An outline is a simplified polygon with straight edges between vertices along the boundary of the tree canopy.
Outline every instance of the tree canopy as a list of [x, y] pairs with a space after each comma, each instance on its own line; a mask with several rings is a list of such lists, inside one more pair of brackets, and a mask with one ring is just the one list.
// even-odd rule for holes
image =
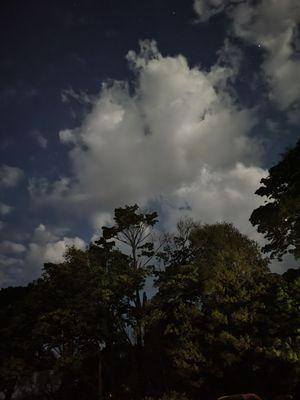
[[[290, 269], [282, 275], [269, 272], [268, 259], [263, 256], [257, 243], [242, 234], [231, 223], [201, 224], [189, 219], [179, 221], [177, 233], [167, 233], [163, 240], [155, 241], [154, 228], [157, 218], [157, 213], [145, 213], [136, 205], [115, 209], [114, 226], [104, 228], [101, 237], [82, 250], [70, 247], [61, 263], [45, 263], [42, 276], [27, 287], [8, 288], [0, 291], [0, 394], [6, 400], [14, 398], [21, 400], [111, 399], [140, 400], [148, 396], [170, 400], [207, 398], [214, 399], [227, 393], [242, 392], [255, 392], [268, 399], [280, 394], [298, 395], [300, 378], [300, 281], [299, 270]], [[146, 286], [153, 281], [157, 291], [151, 297]]]
[[262, 233], [269, 242], [264, 246], [263, 250], [271, 255], [271, 257], [278, 257], [280, 260], [284, 254], [288, 252], [292, 253], [296, 258], [300, 259], [300, 139], [294, 148], [286, 152], [279, 163], [271, 168], [268, 177], [261, 179], [262, 186], [255, 193], [260, 196], [266, 197], [265, 204], [254, 210], [250, 218], [250, 222], [257, 227], [258, 232]]

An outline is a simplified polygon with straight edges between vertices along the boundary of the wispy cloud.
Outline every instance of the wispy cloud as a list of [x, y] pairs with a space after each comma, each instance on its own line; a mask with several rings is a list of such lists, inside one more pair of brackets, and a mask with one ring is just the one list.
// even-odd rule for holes
[[26, 251], [26, 247], [22, 244], [9, 241], [2, 241], [4, 242], [0, 242], [0, 253], [11, 253], [15, 254], [22, 253]]
[[[282, 110], [293, 108], [300, 102], [300, 62], [297, 53], [297, 40], [299, 34], [300, 10], [300, 4], [298, 0], [286, 0], [282, 1], [272, 0], [262, 0], [258, 1], [248, 0], [243, 1], [229, 0], [194, 0], [194, 9], [199, 18], [199, 22], [203, 22], [207, 21], [216, 14], [225, 11], [232, 23], [232, 34], [260, 48], [264, 53], [264, 58], [261, 68], [269, 87], [269, 98]], [[294, 111], [291, 115], [295, 116]]]
[[32, 136], [36, 139], [37, 143], [41, 148], [46, 149], [48, 144], [48, 142], [47, 138], [46, 138], [37, 130], [35, 130], [31, 132]]
[[0, 202], [0, 215], [4, 216], [10, 213], [13, 209], [13, 207], [4, 203]]
[[18, 167], [14, 167], [4, 164], [3, 163], [0, 167], [0, 186], [7, 187], [11, 187], [15, 186], [20, 182], [24, 175], [23, 171]]

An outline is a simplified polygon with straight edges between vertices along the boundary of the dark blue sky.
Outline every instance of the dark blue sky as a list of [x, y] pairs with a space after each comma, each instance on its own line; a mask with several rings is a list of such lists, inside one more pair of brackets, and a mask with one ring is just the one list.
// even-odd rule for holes
[[[244, 221], [258, 200], [249, 200], [259, 176], [279, 159], [280, 153], [295, 143], [299, 134], [299, 100], [290, 82], [297, 82], [297, 29], [298, 7], [296, 1], [288, 0], [285, 6], [276, 6], [274, 0], [244, 1], [242, 5], [229, 1], [220, 1], [220, 7], [216, 9], [209, 0], [181, 0], [31, 1], [12, 0], [3, 4], [0, 17], [1, 36], [0, 91], [0, 163], [2, 167], [0, 233], [2, 255], [0, 261], [0, 284], [5, 285], [23, 283], [38, 276], [42, 263], [60, 252], [76, 238], [87, 242], [97, 230], [95, 221], [109, 221], [109, 213], [116, 205], [134, 201], [146, 207], [150, 204], [160, 210], [162, 226], [172, 227], [186, 204], [194, 218], [209, 222], [222, 219], [230, 219], [249, 235], [252, 231]], [[145, 149], [144, 161], [135, 160], [125, 145], [133, 140], [130, 133], [140, 126], [138, 121], [144, 121], [144, 132], [164, 136], [153, 144], [146, 143], [138, 149]], [[103, 125], [106, 96], [122, 111], [120, 115], [111, 109], [105, 117], [121, 119], [119, 128]], [[158, 51], [151, 50], [151, 58], [139, 50], [139, 40], [155, 40]], [[99, 141], [106, 137], [106, 128], [113, 135], [123, 135], [115, 149], [113, 140], [107, 144], [103, 151]], [[274, 34], [266, 8], [269, 2], [272, 6], [272, 20], [277, 30]], [[126, 82], [128, 89], [115, 93], [116, 81]], [[167, 105], [182, 101], [182, 106], [173, 115]], [[67, 129], [76, 140], [62, 139], [59, 133]], [[176, 154], [181, 147], [184, 152], [184, 168]], [[133, 49], [136, 58], [128, 63], [126, 56]], [[69, 180], [63, 190], [56, 188], [63, 180]], [[168, 133], [167, 118], [174, 129]], [[217, 199], [228, 195], [224, 205]], [[178, 57], [179, 53], [185, 58], [185, 67]], [[108, 85], [107, 93], [102, 91], [104, 81]], [[131, 173], [135, 162], [139, 173]], [[206, 213], [205, 203], [214, 205]], [[154, 170], [150, 169], [151, 157], [153, 153]], [[151, 174], [160, 177], [153, 184]], [[195, 117], [199, 100], [199, 120]], [[202, 119], [206, 125], [194, 125]], [[102, 186], [102, 190], [94, 191], [94, 186]], [[181, 120], [183, 125], [174, 136]], [[113, 162], [106, 156], [111, 151]], [[167, 92], [169, 100], [161, 100]], [[249, 185], [241, 186], [249, 178]], [[164, 71], [170, 67], [170, 76]], [[207, 200], [214, 196], [216, 202]], [[130, 156], [123, 160], [125, 152]], [[239, 195], [240, 203], [234, 203]], [[229, 133], [232, 124], [234, 133]]]

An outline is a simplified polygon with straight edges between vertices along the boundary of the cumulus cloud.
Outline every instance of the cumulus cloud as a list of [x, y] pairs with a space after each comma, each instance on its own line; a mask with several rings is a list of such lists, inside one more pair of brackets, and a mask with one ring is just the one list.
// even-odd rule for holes
[[283, 1], [273, 0], [262, 0], [258, 1], [248, 0], [243, 1], [225, 0], [194, 0], [194, 8], [201, 22], [205, 21], [214, 15], [225, 10], [227, 14], [231, 19], [234, 34], [239, 37], [251, 43], [260, 47], [265, 51], [262, 69], [270, 88], [269, 98], [276, 103], [280, 109], [284, 110], [290, 107], [294, 107], [300, 101], [300, 62], [297, 54], [296, 43], [299, 34], [298, 29], [300, 18], [300, 4], [298, 0], [287, 0]]
[[172, 201], [165, 204], [163, 211], [170, 215], [168, 220], [171, 228], [174, 226], [182, 214], [193, 218], [201, 222], [210, 223], [225, 221], [231, 221], [243, 232], [249, 235], [252, 239], [261, 240], [261, 238], [249, 224], [249, 212], [259, 205], [262, 200], [252, 195], [258, 186], [261, 179], [267, 175], [266, 171], [258, 167], [247, 167], [241, 163], [237, 163], [234, 167], [227, 171], [215, 171], [206, 166], [202, 168], [196, 180], [191, 184], [183, 186], [174, 192], [172, 197]]
[[1, 202], [0, 203], [0, 215], [4, 216], [10, 213], [13, 209], [13, 207]]
[[81, 249], [85, 248], [85, 242], [78, 237], [73, 238], [67, 237], [60, 238], [50, 230], [46, 228], [45, 224], [40, 224], [34, 231], [31, 242], [28, 245], [29, 249], [26, 255], [26, 263], [29, 265], [33, 265], [39, 268], [36, 272], [39, 272], [44, 262], [50, 262], [57, 263], [63, 261], [63, 257], [68, 247], [74, 246]]
[[[137, 202], [143, 206], [152, 200], [176, 198], [184, 187], [192, 187], [197, 181], [200, 186], [204, 167], [221, 176], [234, 173], [240, 162], [246, 170], [258, 162], [258, 145], [248, 137], [256, 121], [254, 110], [240, 109], [229, 89], [233, 68], [237, 68], [237, 63], [218, 63], [207, 73], [198, 68], [190, 68], [186, 59], [180, 55], [176, 57], [164, 57], [158, 50], [155, 42], [146, 41], [141, 43], [140, 53], [130, 51], [127, 56], [129, 64], [135, 75], [133, 94], [127, 82], [114, 81], [103, 84], [102, 89], [93, 106], [91, 112], [87, 114], [81, 126], [60, 132], [60, 138], [63, 144], [71, 145], [69, 153], [73, 174], [71, 178], [63, 177], [54, 183], [45, 180], [31, 180], [29, 190], [35, 200], [59, 205], [69, 211], [89, 213], [91, 224], [94, 229], [98, 217], [92, 218], [101, 210], [100, 220], [115, 207], [129, 203]], [[244, 207], [250, 213], [248, 201]], [[217, 200], [216, 208], [220, 207]]]
[[49, 262], [58, 263], [63, 261], [64, 254], [68, 248], [73, 246], [81, 249], [85, 249], [85, 243], [80, 237], [60, 237], [51, 229], [47, 228], [43, 223], [35, 228], [29, 241], [26, 246], [22, 244], [6, 241], [0, 242], [0, 251], [2, 255], [0, 259], [1, 272], [0, 277], [0, 287], [19, 284], [25, 284], [39, 277], [44, 263]]
[[102, 227], [105, 226], [109, 226], [113, 225], [114, 222], [113, 217], [113, 210], [110, 211], [112, 212], [96, 212], [90, 216], [90, 224], [93, 229], [93, 234], [91, 238], [91, 242], [98, 240], [102, 233]]
[[0, 167], [0, 186], [7, 187], [12, 187], [17, 185], [23, 177], [23, 172], [20, 168], [16, 167], [9, 166], [3, 163]]

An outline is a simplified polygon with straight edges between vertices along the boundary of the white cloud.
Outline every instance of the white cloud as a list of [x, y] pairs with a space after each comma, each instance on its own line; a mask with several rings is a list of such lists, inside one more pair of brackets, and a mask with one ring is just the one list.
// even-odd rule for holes
[[40, 244], [44, 244], [50, 242], [56, 241], [58, 239], [56, 235], [50, 230], [46, 229], [46, 227], [45, 225], [41, 223], [35, 229], [33, 233], [31, 241]]
[[[72, 183], [70, 178], [66, 177], [63, 177], [51, 183], [47, 178], [33, 178], [29, 179], [28, 190], [31, 197], [38, 203], [47, 204], [51, 204], [59, 202], [63, 205], [64, 203], [64, 199], [66, 198], [71, 202], [71, 187]], [[79, 202], [81, 196], [73, 194], [72, 199], [75, 203], [78, 196], [77, 202]]]
[[281, 109], [285, 109], [291, 106], [300, 100], [300, 62], [297, 58], [293, 44], [297, 34], [297, 25], [300, 21], [300, 4], [298, 0], [287, 0], [283, 1], [273, 0], [262, 0], [257, 3], [242, 3], [237, 6], [232, 13], [233, 24], [236, 35], [245, 39], [261, 47], [265, 50], [265, 57], [262, 67], [267, 80], [270, 86], [270, 97]]
[[43, 264], [43, 262], [60, 262], [63, 260], [63, 256], [68, 247], [74, 246], [78, 248], [85, 248], [85, 242], [81, 239], [77, 237], [73, 238], [66, 237], [60, 238], [51, 230], [46, 228], [45, 224], [41, 224], [37, 226], [33, 233], [31, 242], [29, 244], [29, 251], [27, 255], [30, 259], [35, 258], [37, 253], [39, 258]]
[[46, 149], [48, 144], [48, 141], [39, 131], [35, 130], [33, 131], [32, 132], [32, 136], [35, 137], [36, 140], [38, 144], [41, 148]]
[[[64, 210], [64, 215], [85, 215], [97, 235], [101, 226], [111, 223], [111, 212], [115, 207], [136, 203], [145, 207], [152, 201], [162, 202], [176, 209], [188, 202], [195, 218], [211, 222], [222, 219], [232, 220], [245, 231], [251, 230], [248, 218], [258, 203], [258, 198], [253, 194], [265, 172], [258, 167], [260, 154], [259, 145], [249, 136], [256, 121], [255, 111], [240, 108], [231, 90], [231, 83], [239, 66], [240, 54], [229, 42], [225, 43], [226, 52], [220, 50], [218, 63], [207, 73], [198, 68], [190, 68], [184, 56], [165, 57], [160, 54], [154, 42], [141, 42], [141, 53], [129, 52], [127, 58], [135, 76], [135, 93], [130, 91], [126, 82], [112, 82], [104, 84], [90, 112], [86, 116], [81, 126], [60, 132], [61, 143], [71, 145], [69, 153], [73, 174], [71, 178], [64, 177], [54, 182], [43, 180], [31, 180], [29, 190], [33, 198], [41, 204], [52, 204]], [[174, 212], [177, 218], [185, 212]], [[171, 221], [172, 216], [167, 212]]]
[[269, 93], [270, 99], [276, 103], [280, 109], [284, 110], [296, 104], [300, 99], [300, 62], [296, 54], [295, 45], [297, 38], [298, 25], [300, 21], [300, 4], [298, 0], [263, 0], [257, 1], [247, 0], [243, 1], [235, 0], [194, 0], [194, 10], [198, 15], [201, 22], [205, 21], [214, 15], [226, 9], [227, 14], [232, 20], [233, 30], [235, 35], [249, 42], [262, 48], [265, 52], [262, 66], [262, 70], [269, 85], [270, 91]]
[[56, 242], [52, 243], [47, 243], [45, 250], [45, 252], [43, 258], [45, 262], [49, 262], [58, 263], [63, 261], [63, 257], [68, 247], [73, 247], [73, 246], [79, 249], [84, 249], [85, 247], [85, 242], [81, 239], [78, 237], [73, 238], [65, 237], [64, 238]]
[[66, 129], [59, 132], [59, 138], [61, 142], [66, 143], [73, 143], [75, 142], [75, 138], [74, 134], [73, 134], [71, 129]]
[[51, 229], [47, 229], [44, 224], [40, 224], [34, 231], [30, 242], [28, 245], [28, 250], [25, 257], [24, 279], [28, 281], [38, 278], [40, 274], [44, 263], [49, 262], [58, 263], [63, 261], [63, 257], [68, 247], [74, 246], [81, 249], [85, 249], [85, 242], [81, 239], [77, 237], [72, 238], [68, 237], [59, 238]]
[[53, 183], [43, 180], [32, 180], [29, 189], [34, 199], [49, 202], [60, 202], [69, 210], [73, 207], [94, 215], [99, 209], [103, 212], [110, 212], [114, 207], [127, 203], [137, 202], [143, 204], [162, 195], [166, 196], [185, 185], [191, 184], [197, 180], [203, 166], [207, 164], [211, 169], [228, 171], [241, 161], [248, 165], [257, 160], [257, 146], [247, 136], [256, 121], [255, 115], [251, 110], [239, 109], [230, 95], [224, 82], [232, 76], [231, 67], [221, 67], [217, 65], [208, 73], [189, 67], [187, 61], [183, 56], [171, 57], [164, 57], [158, 52], [155, 42], [142, 42], [140, 55], [130, 51], [127, 57], [136, 76], [136, 90], [134, 94], [130, 93], [126, 82], [115, 82], [104, 84], [91, 112], [87, 115], [81, 127], [59, 133], [62, 143], [73, 142], [73, 147], [69, 153], [74, 175], [72, 179], [63, 178]]
[[91, 222], [92, 226], [96, 229], [99, 228], [103, 228], [101, 227], [105, 226], [109, 225], [113, 223], [113, 218], [111, 213], [105, 212], [96, 212], [91, 218]]
[[[71, 178], [64, 177], [55, 182], [44, 180], [31, 180], [30, 193], [36, 201], [55, 205], [63, 208], [65, 214], [85, 215], [95, 233], [92, 239], [96, 238], [102, 225], [112, 223], [111, 212], [115, 207], [135, 203], [146, 206], [152, 201], [159, 202], [163, 212], [163, 223], [167, 229], [172, 229], [182, 215], [187, 214], [198, 220], [210, 223], [223, 220], [231, 221], [243, 232], [256, 239], [262, 240], [248, 221], [252, 211], [262, 200], [254, 194], [262, 177], [266, 176], [266, 171], [259, 167], [260, 147], [249, 135], [256, 122], [256, 116], [253, 110], [241, 109], [230, 89], [230, 83], [239, 67], [240, 54], [229, 42], [225, 43], [226, 52], [220, 51], [218, 63], [208, 72], [190, 67], [183, 56], [164, 57], [159, 53], [155, 42], [141, 42], [141, 53], [129, 52], [127, 58], [135, 75], [135, 93], [130, 92], [126, 82], [111, 82], [103, 87], [90, 112], [78, 128], [60, 133], [62, 144], [72, 144], [69, 153], [73, 174]], [[52, 246], [40, 246], [37, 237], [30, 247], [30, 257], [41, 259], [59, 254], [64, 245], [58, 238], [48, 238]], [[45, 234], [44, 229], [40, 226], [38, 235]]]
[[[1, 271], [0, 278], [0, 286], [3, 287], [10, 285], [25, 284], [39, 277], [44, 263], [49, 262], [58, 263], [63, 261], [64, 254], [69, 247], [74, 246], [81, 249], [85, 249], [85, 243], [80, 237], [59, 237], [53, 229], [48, 228], [43, 224], [39, 224], [35, 229], [27, 246], [26, 247], [22, 244], [6, 241], [0, 242], [0, 250], [3, 254], [0, 258]], [[6, 256], [6, 254], [14, 254], [14, 257]], [[22, 258], [18, 258], [15, 256], [22, 256]]]
[[299, 263], [292, 254], [288, 254], [284, 256], [283, 257], [282, 261], [279, 261], [275, 259], [271, 260], [271, 266], [272, 272], [275, 272], [281, 274], [285, 272], [289, 269], [292, 268], [296, 269], [299, 268]]
[[13, 207], [1, 202], [0, 203], [0, 215], [4, 216], [10, 213], [13, 209]]
[[91, 238], [91, 242], [98, 240], [102, 233], [102, 227], [105, 226], [110, 226], [114, 223], [112, 214], [113, 210], [110, 211], [112, 212], [96, 212], [90, 216], [90, 223], [92, 227], [94, 232]]
[[[54, 242], [48, 243], [39, 243], [33, 242], [29, 243], [29, 250], [26, 256], [26, 264], [30, 263], [36, 267], [37, 267], [36, 276], [38, 276], [42, 267], [45, 262], [49, 262], [58, 263], [63, 261], [63, 257], [68, 247], [74, 246], [82, 249], [86, 246], [83, 240], [77, 237], [73, 238], [64, 237], [63, 239]], [[29, 271], [25, 271], [26, 274]]]
[[26, 247], [23, 244], [17, 243], [10, 241], [4, 240], [6, 241], [0, 242], [0, 252], [3, 254], [15, 254], [22, 253], [26, 251]]
[[261, 241], [262, 237], [256, 233], [256, 231], [249, 223], [249, 213], [256, 207], [261, 204], [261, 199], [253, 194], [259, 185], [261, 178], [267, 175], [266, 171], [258, 167], [247, 167], [241, 163], [238, 163], [226, 172], [212, 170], [207, 166], [203, 167], [197, 179], [190, 185], [183, 186], [173, 193], [172, 201], [165, 204], [164, 210], [169, 216], [167, 229], [173, 229], [177, 221], [183, 214], [193, 218], [203, 223], [212, 223], [224, 221], [229, 221], [234, 223], [243, 233], [247, 234], [253, 239]]
[[207, 21], [213, 16], [223, 11], [225, 7], [229, 2], [229, 0], [194, 0], [194, 9], [198, 16], [200, 21], [203, 22]]
[[8, 187], [12, 187], [17, 185], [23, 177], [23, 172], [20, 168], [9, 166], [3, 163], [0, 167], [0, 186]]

